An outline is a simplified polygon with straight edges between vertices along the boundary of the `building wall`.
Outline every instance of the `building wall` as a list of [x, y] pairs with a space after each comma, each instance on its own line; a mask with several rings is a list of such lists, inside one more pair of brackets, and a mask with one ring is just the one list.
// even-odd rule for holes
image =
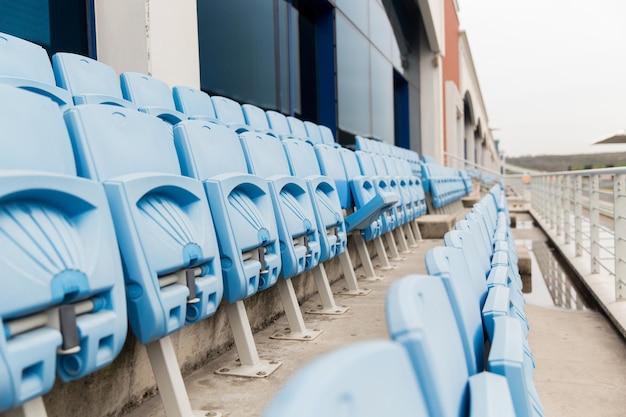
[[465, 115], [464, 142], [468, 151], [467, 160], [471, 162], [492, 170], [499, 172], [501, 163], [494, 140], [493, 133], [489, 124], [489, 120], [473, 60], [469, 43], [466, 33], [462, 30], [459, 34], [460, 68], [460, 93], [463, 98], [465, 109], [471, 108], [471, 115]]

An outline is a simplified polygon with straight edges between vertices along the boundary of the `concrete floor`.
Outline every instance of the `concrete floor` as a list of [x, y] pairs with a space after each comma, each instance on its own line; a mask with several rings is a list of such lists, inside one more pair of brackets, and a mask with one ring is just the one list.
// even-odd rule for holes
[[[526, 311], [531, 328], [528, 339], [536, 361], [535, 382], [547, 416], [622, 416], [626, 414], [626, 396], [622, 393], [626, 384], [626, 347], [623, 340], [600, 313], [593, 311], [575, 311], [558, 309], [550, 305], [550, 297], [538, 274], [534, 274], [532, 294], [528, 294]], [[259, 416], [274, 394], [297, 369], [317, 356], [351, 342], [375, 338], [387, 338], [384, 305], [387, 289], [392, 282], [412, 273], [425, 273], [424, 254], [432, 247], [443, 244], [442, 240], [425, 240], [403, 261], [394, 263], [397, 269], [380, 272], [387, 277], [381, 282], [360, 282], [360, 286], [373, 290], [369, 295], [353, 297], [336, 295], [337, 304], [350, 306], [350, 310], [342, 316], [304, 315], [308, 327], [322, 329], [323, 333], [315, 340], [303, 342], [271, 340], [268, 336], [286, 327], [286, 320], [282, 317], [262, 331], [254, 335], [261, 358], [282, 361], [282, 366], [268, 378], [260, 379], [220, 376], [213, 373], [238, 356], [233, 348], [184, 379], [194, 409], [220, 412], [225, 417], [242, 417]], [[125, 417], [160, 417], [165, 415], [157, 395], [125, 415]], [[531, 227], [522, 233], [521, 240], [541, 238], [541, 232]], [[303, 312], [320, 302], [316, 296], [302, 303]], [[344, 281], [340, 280], [332, 286], [335, 292], [341, 290]]]

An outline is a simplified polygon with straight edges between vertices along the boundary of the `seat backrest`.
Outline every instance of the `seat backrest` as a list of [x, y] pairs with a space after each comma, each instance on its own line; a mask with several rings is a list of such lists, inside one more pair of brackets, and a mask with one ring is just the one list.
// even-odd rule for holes
[[[224, 297], [231, 303], [248, 297], [257, 291], [267, 288], [275, 283], [281, 267], [275, 214], [274, 209], [266, 180], [248, 174], [246, 159], [237, 133], [226, 126], [199, 120], [188, 120], [174, 126], [174, 139], [183, 174], [203, 181], [210, 201], [220, 244], [220, 251], [229, 261], [222, 271], [224, 275], [225, 289]], [[259, 258], [246, 259], [251, 250], [257, 252], [261, 248], [265, 248], [265, 266]]]
[[289, 125], [292, 136], [299, 139], [306, 140], [308, 136], [304, 122], [298, 118], [293, 116], [287, 116], [287, 120]]
[[314, 144], [323, 143], [323, 141], [320, 130], [319, 126], [317, 124], [310, 121], [305, 121], [304, 123], [309, 140]]
[[0, 267], [3, 271], [0, 277], [0, 322], [4, 325], [0, 337], [0, 413], [46, 393], [52, 388], [56, 372], [66, 381], [78, 379], [108, 364], [117, 356], [125, 340], [127, 319], [122, 269], [112, 220], [103, 187], [93, 181], [77, 178], [73, 150], [59, 107], [47, 98], [18, 88], [0, 85], [0, 150]]
[[73, 97], [75, 104], [87, 104], [89, 103], [96, 104], [89, 98], [97, 96], [97, 101], [101, 103], [120, 105], [126, 107], [133, 107], [134, 104], [124, 99], [120, 85], [120, 80], [114, 69], [108, 65], [90, 58], [76, 54], [70, 53], [56, 53], [52, 58], [53, 67], [57, 85], [69, 91]]
[[350, 190], [349, 179], [344, 167], [340, 149], [331, 145], [321, 144], [315, 146], [315, 150], [317, 158], [322, 174], [334, 180], [341, 204], [342, 208], [347, 209], [352, 209], [354, 205], [353, 199]]
[[360, 150], [355, 151], [355, 155], [359, 164], [362, 174], [371, 177], [378, 175], [372, 156], [369, 152], [364, 151]]
[[265, 178], [280, 175], [291, 175], [289, 164], [280, 140], [275, 137], [260, 133], [252, 132], [245, 132], [240, 135], [240, 138], [248, 164], [248, 171], [252, 174]]
[[319, 125], [320, 132], [322, 139], [322, 143], [333, 146], [337, 144], [336, 143], [334, 135], [331, 129], [324, 125]]
[[486, 279], [489, 267], [489, 260], [484, 258], [477, 246], [483, 243], [479, 242], [477, 237], [467, 230], [451, 230], [444, 235], [444, 240], [445, 246], [457, 248], [461, 250], [467, 263], [469, 270], [470, 277], [473, 283], [474, 291], [479, 300], [484, 303], [487, 293], [487, 284]]
[[329, 416], [354, 417], [374, 417], [383, 415], [403, 417], [428, 415], [422, 391], [411, 370], [411, 363], [403, 347], [390, 341], [375, 340], [350, 345], [323, 355], [302, 368], [290, 379], [273, 399], [262, 416], [269, 417], [288, 417], [297, 416], [306, 417]]
[[384, 176], [389, 174], [389, 173], [385, 164], [384, 157], [380, 155], [372, 155], [372, 160], [375, 166], [377, 174], [380, 175]]
[[429, 275], [440, 277], [447, 291], [449, 302], [453, 309], [463, 345], [469, 374], [473, 375], [484, 370], [484, 359], [485, 351], [480, 299], [476, 295], [474, 284], [471, 279], [463, 252], [457, 248], [437, 246], [426, 253], [425, 262]]
[[217, 118], [211, 97], [206, 93], [191, 87], [181, 86], [175, 86], [173, 89], [173, 98], [176, 110], [185, 114], [190, 117], [195, 117], [202, 116], [211, 119], [215, 119]]
[[285, 115], [276, 111], [268, 110], [266, 113], [269, 124], [271, 128], [274, 133], [280, 136], [292, 136], [289, 124]]
[[[109, 106], [89, 105], [70, 109], [65, 117], [68, 122], [75, 145], [82, 156], [78, 161], [78, 174], [102, 182], [112, 178], [124, 175], [149, 172], [154, 173], [163, 173], [177, 175], [181, 174], [175, 148], [167, 124], [157, 118], [134, 111]], [[79, 129], [83, 129], [82, 135], [78, 136]]]
[[47, 53], [41, 46], [11, 35], [0, 32], [0, 83], [7, 84], [26, 89], [48, 97], [61, 106], [72, 104], [71, 97], [67, 91], [56, 86], [52, 66]]
[[169, 110], [175, 110], [176, 108], [170, 87], [163, 81], [145, 74], [130, 72], [125, 72], [120, 75], [121, 88], [124, 98], [134, 103], [140, 108], [156, 107]]
[[271, 129], [267, 117], [266, 112], [262, 109], [254, 105], [250, 104], [243, 104], [241, 107], [245, 118], [246, 124], [250, 126], [253, 129], [259, 131], [268, 131]]
[[212, 99], [215, 110], [218, 120], [228, 125], [245, 125], [246, 123], [244, 115], [240, 104], [236, 101], [226, 97], [220, 96], [213, 96]]
[[359, 151], [371, 152], [369, 145], [370, 140], [361, 136], [357, 135], [355, 137], [355, 148], [358, 152]]
[[318, 163], [313, 145], [305, 141], [294, 139], [287, 139], [283, 141], [283, 146], [287, 154], [292, 175], [303, 178], [312, 175], [321, 175], [320, 167]]
[[[182, 177], [170, 126], [159, 118], [129, 109], [104, 105], [74, 106], [65, 112], [65, 119], [77, 154], [79, 175], [103, 182], [109, 199], [119, 237], [119, 244], [125, 267], [127, 286], [132, 289], [128, 296], [130, 324], [141, 343], [149, 343], [180, 329], [186, 324], [199, 321], [216, 311], [210, 296], [218, 301], [222, 295], [221, 269], [213, 222], [201, 182]], [[160, 277], [172, 277], [176, 280], [163, 287], [155, 283]], [[189, 271], [196, 279], [184, 278]], [[197, 301], [188, 303], [188, 296]], [[199, 275], [193, 272], [197, 267]]]
[[469, 378], [463, 346], [453, 310], [450, 304], [445, 286], [441, 279], [437, 277], [420, 275], [410, 275], [392, 284], [388, 291], [385, 305], [388, 329], [392, 339], [405, 347], [411, 359], [413, 369], [424, 392], [429, 415], [447, 417], [467, 415], [469, 405], [467, 383]]

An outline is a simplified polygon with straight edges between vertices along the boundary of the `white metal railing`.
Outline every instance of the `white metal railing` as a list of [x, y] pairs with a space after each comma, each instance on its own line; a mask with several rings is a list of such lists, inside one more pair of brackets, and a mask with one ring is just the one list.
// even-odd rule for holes
[[518, 195], [530, 200], [534, 213], [542, 218], [550, 229], [555, 230], [556, 235], [563, 237], [564, 244], [568, 245], [573, 241], [575, 246], [575, 256], [580, 259], [586, 254], [590, 259], [589, 270], [592, 274], [607, 273], [615, 278], [615, 300], [626, 300], [626, 168], [614, 168], [553, 172], [540, 172], [512, 166], [511, 171], [521, 173], [513, 175], [501, 175], [497, 172], [446, 153], [447, 164], [461, 168], [478, 170], [505, 181]]
[[586, 253], [590, 260], [589, 270], [592, 274], [607, 273], [615, 277], [615, 288], [616, 300], [626, 300], [626, 168], [608, 168], [603, 169], [541, 173], [533, 173], [526, 176], [526, 180], [530, 179], [530, 183], [524, 183], [522, 175], [506, 176], [507, 184], [516, 190], [521, 195], [530, 196], [532, 209], [557, 235], [563, 237], [565, 244], [575, 243], [575, 257], [581, 257]]

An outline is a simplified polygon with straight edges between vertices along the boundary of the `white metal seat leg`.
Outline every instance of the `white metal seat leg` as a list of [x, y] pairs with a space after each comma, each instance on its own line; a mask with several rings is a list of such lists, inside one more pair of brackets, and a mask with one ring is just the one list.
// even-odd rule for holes
[[239, 356], [239, 360], [225, 366], [216, 371], [217, 374], [243, 376], [260, 378], [267, 377], [277, 369], [282, 363], [278, 361], [260, 360], [247, 315], [243, 301], [240, 300], [231, 304], [226, 304], [226, 310]]
[[269, 337], [273, 339], [298, 340], [303, 341], [315, 340], [323, 331], [316, 329], [308, 329], [303, 318], [291, 279], [285, 279], [279, 278], [276, 284], [278, 288], [281, 300], [285, 310], [285, 314], [290, 328], [282, 332], [278, 332]]
[[345, 282], [346, 282], [346, 288], [342, 291], [338, 292], [338, 294], [344, 295], [363, 296], [371, 293], [371, 289], [361, 289], [359, 288], [356, 276], [354, 269], [348, 250], [346, 250], [338, 256], [339, 258]]
[[43, 400], [42, 396], [39, 396], [23, 404], [19, 407], [13, 409], [6, 412], [6, 417], [47, 417], [47, 414]]
[[346, 306], [338, 306], [335, 302], [334, 298], [324, 266], [321, 262], [320, 264], [311, 271], [313, 275], [321, 301], [321, 303], [318, 308], [308, 310], [306, 313], [313, 314], [341, 315], [350, 309]]
[[[358, 232], [353, 234], [354, 239], [358, 254], [361, 261], [362, 265], [365, 275], [361, 279], [369, 281], [376, 281], [385, 279], [385, 277], [376, 274], [374, 267], [371, 260], [370, 255], [365, 242], [362, 236]], [[381, 244], [383, 256], [386, 262], [386, 255], [382, 241], [378, 238], [374, 239], [374, 241], [379, 240]], [[380, 249], [377, 247], [378, 255], [380, 259]]]
[[[146, 345], [147, 351], [156, 381], [163, 406], [167, 417], [194, 417], [206, 416], [209, 411], [193, 411], [190, 402], [185, 386], [170, 336], [167, 336], [156, 341], [150, 343]], [[214, 412], [212, 415], [221, 415]]]

